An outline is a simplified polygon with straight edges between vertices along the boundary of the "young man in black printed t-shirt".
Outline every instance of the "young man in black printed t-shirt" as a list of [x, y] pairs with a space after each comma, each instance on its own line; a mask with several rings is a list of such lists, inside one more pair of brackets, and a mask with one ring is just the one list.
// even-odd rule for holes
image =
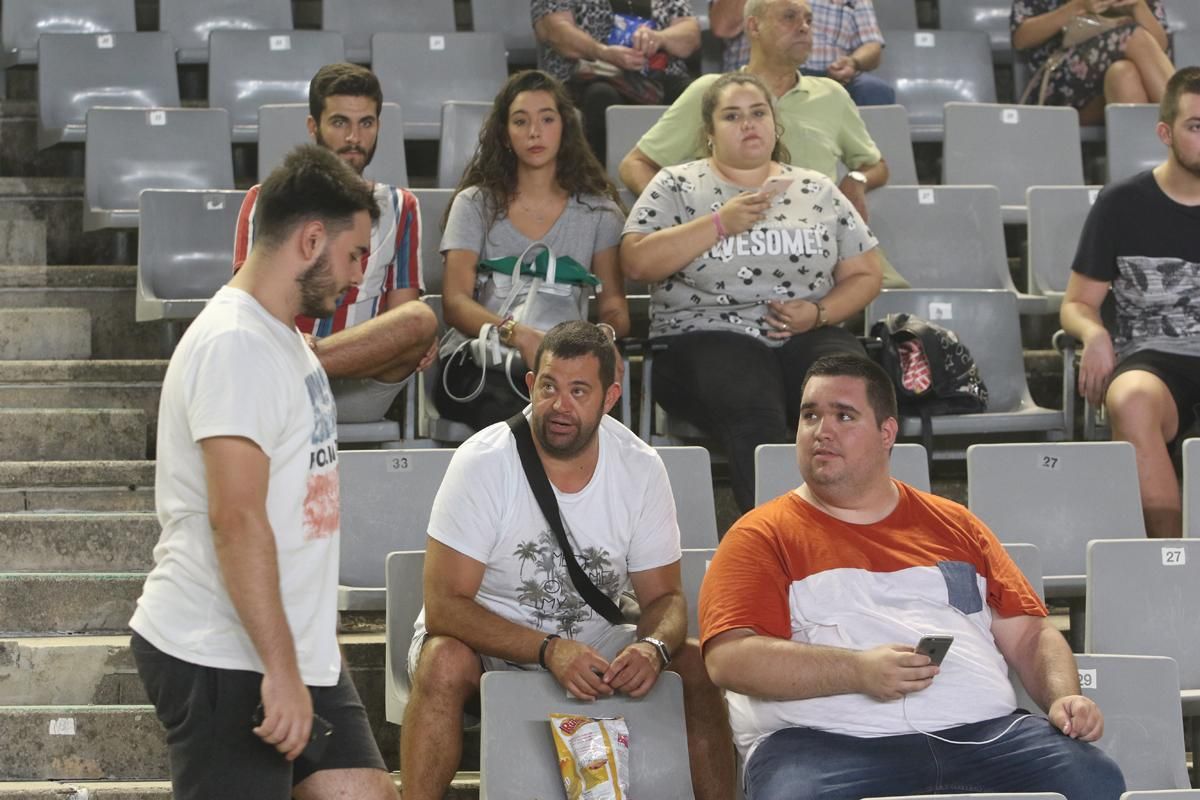
[[[1181, 499], [1169, 449], [1196, 420], [1196, 406], [1200, 401], [1200, 67], [1180, 69], [1168, 83], [1156, 129], [1169, 154], [1164, 164], [1101, 191], [1084, 227], [1061, 311], [1062, 327], [1084, 343], [1078, 384], [1080, 393], [1094, 404], [1104, 401], [1111, 421], [1114, 439], [1131, 442], [1135, 448], [1147, 534], [1156, 537], [1181, 536]], [[1101, 307], [1110, 302], [1113, 310], [1108, 328], [1101, 320]]]

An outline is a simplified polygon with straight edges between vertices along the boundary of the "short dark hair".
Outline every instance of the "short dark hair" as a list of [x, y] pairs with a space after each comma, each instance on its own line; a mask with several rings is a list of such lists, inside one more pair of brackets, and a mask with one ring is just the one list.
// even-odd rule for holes
[[375, 102], [377, 117], [381, 112], [383, 98], [380, 83], [374, 73], [362, 66], [345, 62], [326, 65], [320, 68], [310, 81], [309, 90], [309, 110], [313, 120], [319, 124], [324, 110], [326, 98], [336, 95], [368, 97]]
[[1160, 105], [1160, 121], [1170, 126], [1174, 124], [1178, 115], [1181, 95], [1186, 93], [1193, 94], [1200, 94], [1200, 66], [1189, 66], [1177, 70], [1168, 81]]
[[881, 425], [887, 417], [898, 418], [898, 411], [895, 390], [891, 380], [885, 371], [873, 361], [863, 356], [850, 353], [841, 353], [821, 357], [814, 362], [806, 374], [802, 388], [802, 394], [808, 383], [813, 377], [851, 377], [861, 379], [865, 384], [867, 400], [875, 415], [877, 425]]
[[315, 219], [323, 222], [332, 235], [352, 226], [355, 213], [366, 211], [374, 223], [379, 218], [380, 210], [370, 186], [344, 162], [328, 149], [310, 144], [299, 146], [290, 152], [281, 165], [274, 170], [260, 186], [255, 205], [254, 227], [256, 244], [260, 242], [267, 248], [277, 247], [297, 225]]
[[545, 334], [536, 354], [533, 370], [536, 374], [540, 369], [544, 353], [549, 353], [558, 358], [572, 359], [592, 355], [598, 359], [600, 382], [605, 389], [614, 383], [616, 371], [616, 354], [613, 344], [606, 334], [595, 324], [582, 320], [559, 323]]

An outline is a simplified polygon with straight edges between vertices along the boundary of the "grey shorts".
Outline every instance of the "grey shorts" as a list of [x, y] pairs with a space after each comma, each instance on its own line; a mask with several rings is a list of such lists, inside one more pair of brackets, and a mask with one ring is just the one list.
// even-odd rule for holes
[[211, 668], [183, 661], [162, 652], [136, 633], [131, 636], [131, 648], [139, 675], [166, 731], [174, 800], [288, 800], [294, 787], [319, 770], [360, 768], [386, 769], [373, 735], [364, 708], [344, 666], [336, 686], [310, 688], [315, 712], [334, 726], [327, 749], [317, 765], [301, 757], [291, 763], [252, 732], [252, 718], [260, 701], [261, 673]]
[[[636, 626], [627, 624], [610, 627], [598, 640], [588, 643], [610, 662], [623, 650], [637, 640]], [[542, 669], [536, 664], [517, 664], [487, 655], [479, 655], [483, 672], [496, 671], [510, 671], [517, 670], [534, 671]], [[416, 673], [421, 651], [428, 636], [425, 631], [415, 633], [411, 642], [408, 655], [407, 688], [411, 690], [412, 676]]]
[[377, 422], [384, 419], [386, 413], [402, 389], [413, 380], [412, 374], [399, 383], [386, 383], [370, 378], [334, 378], [329, 381], [335, 400], [337, 412], [337, 422], [342, 423], [360, 423]]

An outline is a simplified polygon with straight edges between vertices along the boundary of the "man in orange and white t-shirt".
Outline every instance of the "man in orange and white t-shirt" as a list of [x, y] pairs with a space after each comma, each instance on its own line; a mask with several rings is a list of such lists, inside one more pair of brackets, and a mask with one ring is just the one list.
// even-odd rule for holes
[[[700, 599], [701, 643], [710, 677], [727, 692], [731, 726], [744, 759], [748, 795], [752, 800], [857, 799], [871, 796], [961, 792], [1060, 792], [1071, 800], [1116, 800], [1125, 787], [1118, 766], [1091, 743], [1104, 732], [1101, 710], [1080, 692], [1075, 661], [1063, 637], [1046, 619], [1046, 608], [991, 532], [965, 508], [889, 478], [889, 455], [898, 429], [895, 395], [887, 375], [875, 364], [858, 356], [838, 355], [819, 359], [808, 373], [802, 396], [796, 448], [804, 485], [746, 514], [725, 536], [704, 581]], [[913, 648], [925, 634], [950, 634], [955, 639], [940, 668]], [[1048, 719], [1018, 713], [1007, 667], [1013, 667], [1031, 697], [1048, 712]]]

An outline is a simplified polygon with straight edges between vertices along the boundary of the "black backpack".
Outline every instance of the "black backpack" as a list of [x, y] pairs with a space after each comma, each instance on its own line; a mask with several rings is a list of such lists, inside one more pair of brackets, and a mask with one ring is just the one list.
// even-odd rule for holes
[[[932, 415], [975, 413], [986, 411], [988, 403], [988, 392], [973, 357], [954, 332], [918, 317], [903, 313], [889, 315], [872, 326], [870, 335], [881, 342], [879, 362], [892, 381], [896, 391], [899, 410], [906, 415], [919, 415], [922, 419], [922, 440], [932, 460]], [[913, 341], [924, 354], [929, 370], [929, 386], [915, 391], [905, 387], [900, 345]]]

